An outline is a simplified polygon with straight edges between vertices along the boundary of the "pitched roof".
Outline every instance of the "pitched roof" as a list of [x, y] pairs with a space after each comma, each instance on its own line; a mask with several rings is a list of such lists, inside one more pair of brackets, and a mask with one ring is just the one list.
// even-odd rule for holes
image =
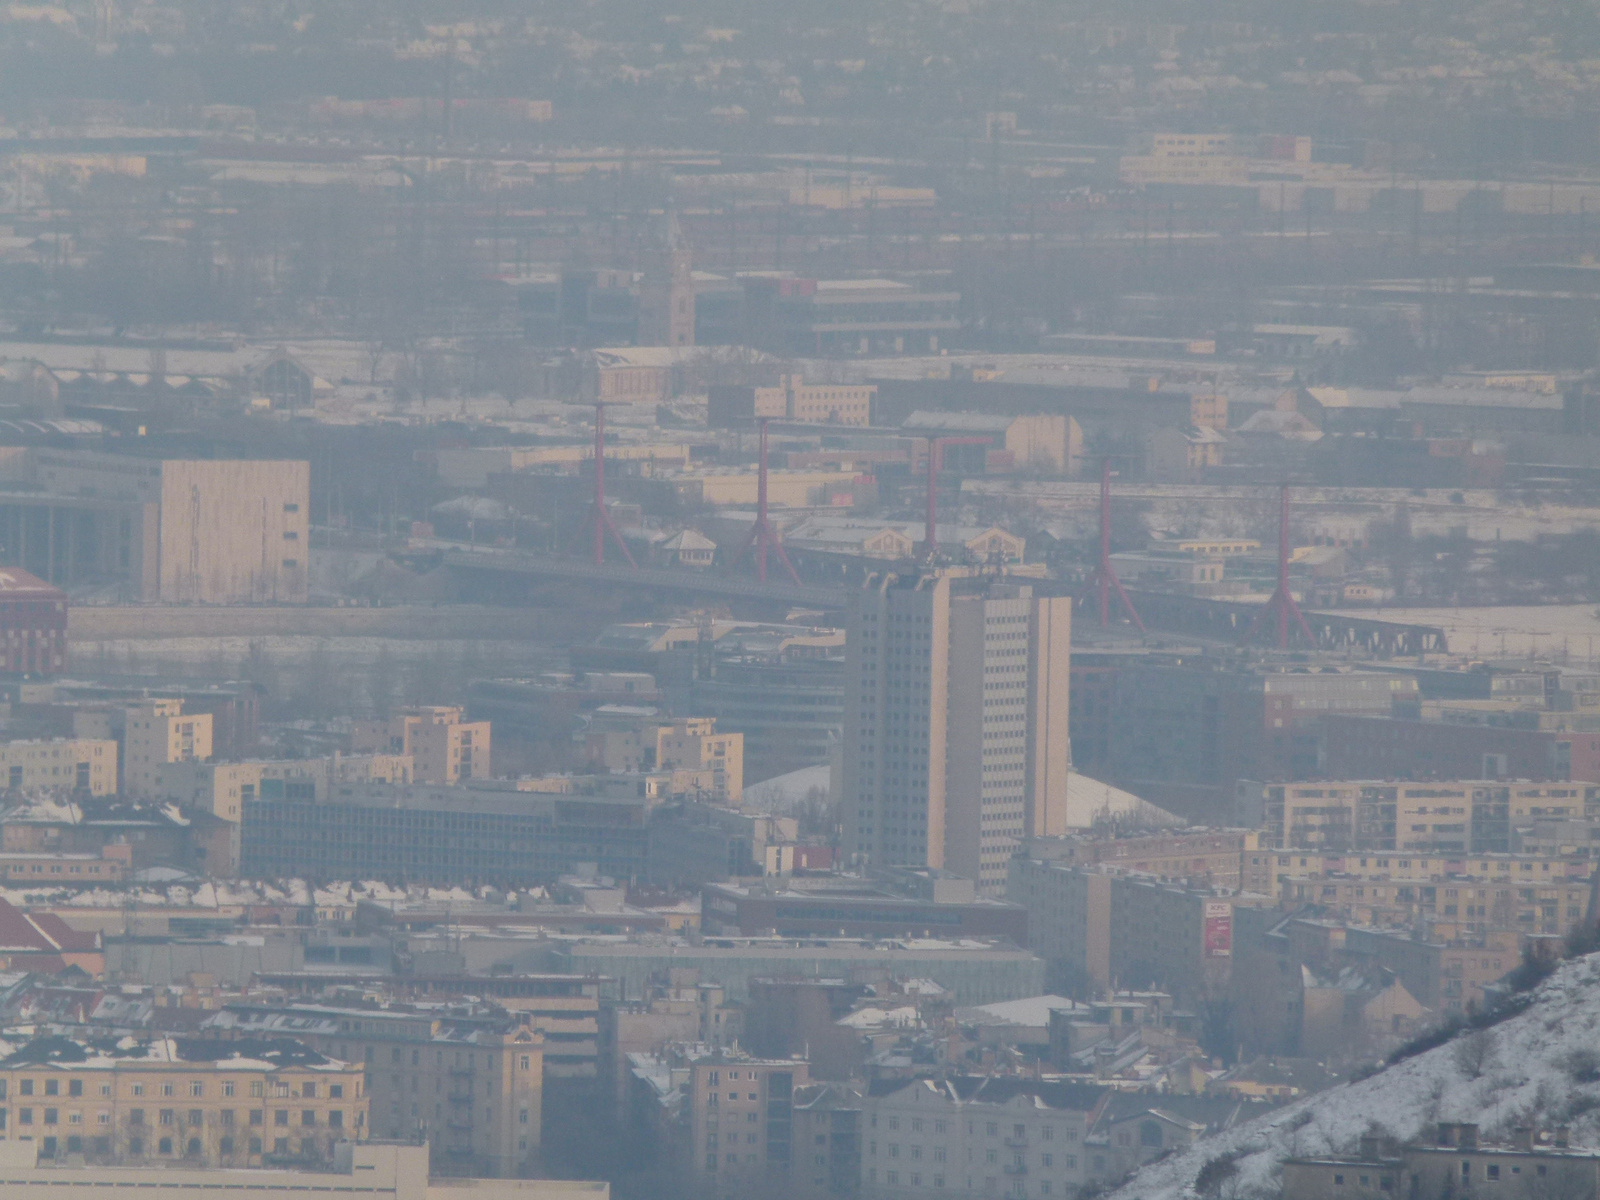
[[91, 951], [99, 947], [96, 934], [76, 932], [55, 914], [25, 912], [5, 900], [0, 900], [0, 952], [19, 953], [57, 953], [63, 951]]
[[66, 594], [54, 586], [28, 572], [15, 567], [0, 568], [0, 597], [4, 598], [62, 600], [66, 599]]
[[943, 1079], [876, 1080], [871, 1083], [869, 1094], [875, 1097], [891, 1095], [909, 1088], [924, 1088], [956, 1103], [1004, 1104], [1019, 1098], [1032, 1099], [1034, 1106], [1065, 1111], [1092, 1112], [1106, 1097], [1111, 1089], [1102, 1086], [1046, 1081], [1014, 1077], [954, 1076]]

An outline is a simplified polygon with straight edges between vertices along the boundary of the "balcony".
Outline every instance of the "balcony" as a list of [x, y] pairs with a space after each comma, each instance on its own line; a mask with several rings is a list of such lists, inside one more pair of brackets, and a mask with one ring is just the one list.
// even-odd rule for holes
[[1023, 1163], [1018, 1161], [1004, 1165], [1003, 1170], [1005, 1174], [1013, 1176], [1020, 1176], [1028, 1174], [1028, 1167]]
[[1004, 1139], [1004, 1145], [1010, 1148], [1017, 1149], [1026, 1149], [1029, 1143], [1025, 1135], [1012, 1135]]

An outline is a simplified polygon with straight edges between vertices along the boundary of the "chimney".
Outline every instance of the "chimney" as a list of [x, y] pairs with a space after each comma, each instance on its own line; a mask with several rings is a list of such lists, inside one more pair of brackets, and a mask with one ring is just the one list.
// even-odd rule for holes
[[1525, 1152], [1531, 1152], [1533, 1148], [1535, 1132], [1533, 1126], [1521, 1125], [1513, 1128], [1511, 1132], [1512, 1145], [1517, 1150]]
[[1462, 1123], [1457, 1126], [1458, 1132], [1458, 1146], [1463, 1149], [1476, 1149], [1478, 1144], [1478, 1125], [1471, 1123]]
[[1568, 1149], [1570, 1143], [1569, 1128], [1565, 1126], [1558, 1126], [1554, 1132], [1554, 1144], [1555, 1148], [1563, 1150]]

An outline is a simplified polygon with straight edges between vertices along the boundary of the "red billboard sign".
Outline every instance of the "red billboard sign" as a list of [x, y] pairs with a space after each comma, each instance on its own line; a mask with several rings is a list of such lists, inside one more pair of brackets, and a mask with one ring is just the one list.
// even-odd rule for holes
[[1203, 945], [1205, 957], [1229, 957], [1231, 953], [1232, 906], [1227, 900], [1206, 900], [1204, 911]]

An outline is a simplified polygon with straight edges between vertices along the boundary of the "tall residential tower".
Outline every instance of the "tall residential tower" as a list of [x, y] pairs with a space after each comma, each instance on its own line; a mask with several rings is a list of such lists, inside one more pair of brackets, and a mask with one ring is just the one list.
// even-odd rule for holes
[[1071, 757], [1068, 729], [1070, 598], [1035, 595], [1032, 586], [1003, 577], [932, 571], [861, 593], [852, 613], [849, 640], [843, 783], [846, 849], [870, 865], [940, 868], [975, 880], [983, 892], [1001, 893], [1014, 847], [1024, 838], [1057, 834], [1066, 829], [1067, 780]]

